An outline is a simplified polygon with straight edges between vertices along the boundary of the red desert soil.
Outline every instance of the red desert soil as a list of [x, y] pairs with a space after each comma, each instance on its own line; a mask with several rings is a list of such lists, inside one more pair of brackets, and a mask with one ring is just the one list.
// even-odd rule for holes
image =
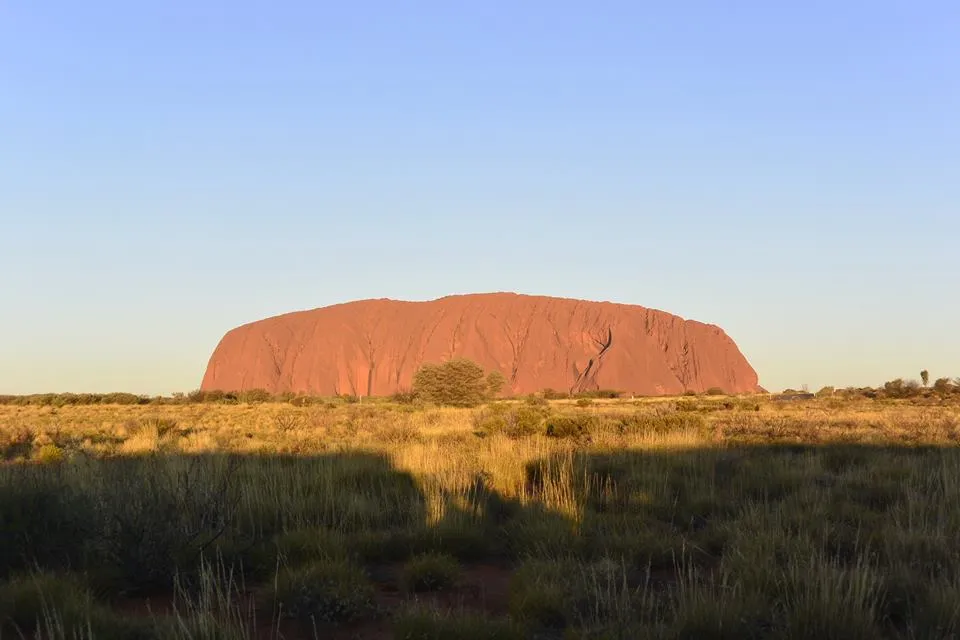
[[239, 391], [252, 389], [313, 394], [387, 395], [409, 389], [418, 366], [465, 356], [489, 370], [499, 370], [506, 376], [510, 393], [525, 394], [549, 388], [566, 391], [612, 389], [646, 395], [673, 394], [719, 387], [730, 393], [759, 392], [758, 376], [731, 338], [719, 327], [634, 305], [501, 293], [450, 296], [424, 303], [382, 299], [359, 301], [282, 315], [229, 330], [212, 355], [201, 386], [205, 390]]

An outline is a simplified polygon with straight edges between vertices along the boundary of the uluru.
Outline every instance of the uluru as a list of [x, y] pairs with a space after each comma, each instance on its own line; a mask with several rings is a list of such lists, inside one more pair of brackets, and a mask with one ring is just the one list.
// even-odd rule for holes
[[322, 395], [382, 396], [409, 389], [415, 372], [423, 363], [438, 363], [462, 356], [504, 374], [507, 380], [506, 391], [519, 395], [549, 389], [573, 392], [607, 389], [645, 395], [663, 395], [720, 388], [729, 393], [760, 392], [757, 374], [731, 338], [717, 326], [636, 305], [504, 293], [450, 296], [423, 302], [370, 299], [285, 314], [241, 326], [226, 332], [211, 357], [200, 388], [204, 390], [240, 391], [252, 389]]

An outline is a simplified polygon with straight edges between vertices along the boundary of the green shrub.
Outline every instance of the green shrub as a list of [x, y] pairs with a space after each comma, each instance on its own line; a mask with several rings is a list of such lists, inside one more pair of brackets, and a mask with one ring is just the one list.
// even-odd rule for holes
[[289, 400], [289, 404], [296, 407], [305, 407], [318, 405], [324, 403], [324, 399], [323, 398], [306, 395], [296, 395]]
[[9, 632], [10, 637], [68, 637], [115, 638], [119, 640], [149, 638], [156, 637], [149, 631], [147, 622], [124, 619], [103, 606], [96, 603], [89, 588], [74, 578], [46, 573], [35, 573], [30, 575], [20, 575], [0, 585], [0, 636], [6, 637], [4, 632]]
[[20, 426], [19, 428], [12, 428], [5, 430], [0, 430], [0, 460], [11, 460], [28, 457], [33, 447], [34, 434], [29, 428]]
[[488, 397], [489, 389], [483, 368], [475, 362], [462, 358], [447, 361], [441, 364], [425, 364], [415, 373], [413, 381], [413, 390], [427, 402], [447, 406], [472, 407], [483, 403]]
[[391, 396], [391, 401], [399, 404], [410, 405], [415, 404], [419, 399], [419, 395], [412, 390], [399, 390]]
[[245, 403], [252, 404], [270, 402], [274, 400], [273, 396], [269, 391], [262, 389], [250, 389], [239, 393], [238, 398], [240, 402]]
[[57, 612], [68, 627], [79, 626], [85, 619], [88, 612], [92, 605], [92, 597], [88, 589], [72, 579], [48, 574], [39, 573], [32, 575], [26, 575], [15, 577], [0, 587], [0, 630], [4, 626], [24, 632], [32, 632], [52, 610]]
[[509, 589], [509, 609], [512, 617], [517, 620], [550, 629], [564, 629], [570, 622], [571, 607], [569, 583], [573, 576], [571, 569], [560, 562], [552, 561], [533, 560], [524, 562], [511, 577]]
[[402, 588], [410, 592], [418, 592], [448, 590], [456, 585], [461, 572], [460, 566], [454, 558], [445, 554], [429, 552], [412, 557], [402, 568], [400, 580]]
[[37, 461], [43, 464], [55, 464], [63, 461], [64, 457], [64, 453], [62, 449], [55, 444], [49, 443], [41, 446], [37, 452], [35, 458]]
[[712, 387], [706, 390], [706, 395], [711, 396], [722, 396], [727, 394], [722, 388], [718, 387]]
[[572, 395], [577, 398], [604, 399], [619, 399], [623, 394], [623, 392], [618, 390], [604, 389], [599, 389], [595, 390], [587, 390], [578, 392]]
[[210, 390], [205, 392], [199, 392], [200, 396], [198, 401], [208, 403], [220, 403], [225, 401], [227, 394], [221, 390]]
[[591, 429], [592, 417], [588, 415], [579, 414], [581, 415], [556, 415], [548, 417], [545, 423], [545, 435], [552, 438], [582, 439], [590, 436]]
[[505, 404], [495, 404], [481, 409], [472, 416], [476, 432], [482, 435], [488, 435], [501, 434], [513, 439], [521, 438], [543, 433], [545, 420], [550, 414], [549, 409], [544, 407], [524, 406], [511, 407]]
[[885, 395], [890, 398], [910, 398], [919, 395], [921, 391], [920, 384], [913, 380], [905, 381], [899, 378], [885, 383], [883, 389]]
[[941, 395], [947, 395], [954, 391], [957, 388], [949, 378], [939, 378], [934, 382], [933, 387], [934, 391]]
[[492, 398], [498, 396], [508, 381], [507, 379], [500, 371], [494, 370], [489, 373], [486, 378], [486, 389], [487, 397]]
[[594, 404], [593, 400], [589, 398], [579, 398], [576, 402], [577, 407], [588, 407]]
[[344, 623], [370, 618], [375, 612], [373, 586], [363, 571], [344, 558], [319, 561], [297, 569], [281, 571], [270, 589], [262, 596], [261, 607], [267, 612], [274, 612], [281, 617], [325, 623]]

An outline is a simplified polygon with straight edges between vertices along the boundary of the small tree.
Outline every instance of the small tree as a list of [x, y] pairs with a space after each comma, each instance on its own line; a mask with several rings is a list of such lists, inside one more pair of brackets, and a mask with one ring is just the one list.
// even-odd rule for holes
[[886, 382], [884, 385], [884, 390], [889, 397], [897, 398], [906, 396], [906, 384], [902, 378], [899, 378], [894, 380]]
[[921, 380], [924, 387], [928, 386], [929, 380], [929, 372], [925, 369], [920, 372], [920, 374]]
[[487, 393], [489, 397], [496, 397], [507, 383], [506, 377], [499, 370], [494, 370], [489, 373], [486, 379]]
[[413, 389], [419, 397], [428, 402], [444, 405], [466, 407], [477, 406], [487, 398], [488, 385], [483, 368], [475, 362], [461, 358], [438, 364], [425, 364], [415, 373], [413, 381]]
[[884, 390], [887, 396], [893, 398], [908, 398], [913, 397], [919, 394], [920, 384], [915, 380], [905, 381], [899, 378], [884, 384]]
[[943, 395], [947, 395], [952, 389], [953, 385], [949, 378], [944, 377], [936, 380], [933, 387], [935, 391], [939, 394]]

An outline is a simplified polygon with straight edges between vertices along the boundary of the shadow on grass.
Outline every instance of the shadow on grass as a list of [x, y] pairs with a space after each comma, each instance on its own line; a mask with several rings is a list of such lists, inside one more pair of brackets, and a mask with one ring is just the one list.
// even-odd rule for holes
[[[948, 637], [960, 631], [960, 451], [952, 448], [745, 446], [681, 451], [567, 451], [526, 465], [520, 499], [501, 496], [479, 472], [471, 485], [427, 482], [397, 468], [386, 455], [356, 452], [312, 457], [201, 455], [90, 460], [0, 467], [0, 624], [20, 630], [36, 628], [40, 604], [22, 576], [27, 573], [83, 583], [91, 602], [62, 605], [90, 624], [94, 603], [109, 606], [153, 594], [172, 594], [196, 605], [191, 621], [220, 608], [209, 595], [236, 579], [235, 597], [248, 600], [263, 620], [292, 619], [308, 630], [318, 625], [356, 625], [393, 615], [397, 635], [480, 629], [478, 638], [571, 632], [573, 637]], [[407, 608], [423, 592], [441, 592], [432, 602], [473, 615]], [[493, 636], [483, 636], [483, 614], [509, 614]], [[483, 595], [483, 580], [505, 584], [494, 594]]]

